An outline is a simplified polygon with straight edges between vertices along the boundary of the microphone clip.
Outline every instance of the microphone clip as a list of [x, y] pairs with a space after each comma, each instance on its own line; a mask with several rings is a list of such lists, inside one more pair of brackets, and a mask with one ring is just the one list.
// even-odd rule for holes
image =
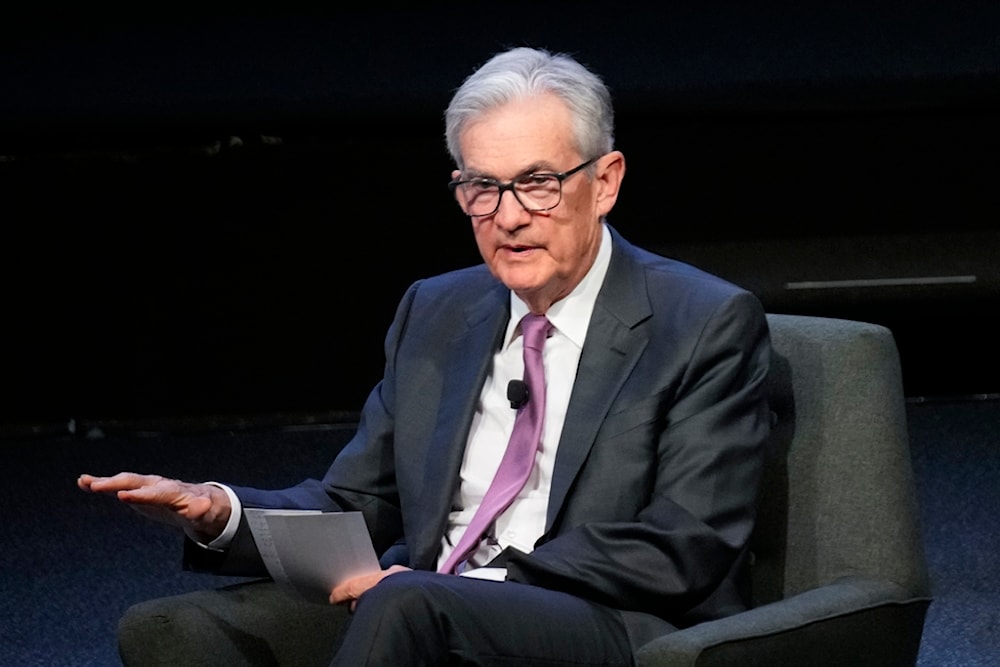
[[511, 408], [517, 410], [527, 403], [529, 397], [527, 384], [522, 380], [513, 379], [509, 382], [507, 388], [507, 398], [510, 402]]

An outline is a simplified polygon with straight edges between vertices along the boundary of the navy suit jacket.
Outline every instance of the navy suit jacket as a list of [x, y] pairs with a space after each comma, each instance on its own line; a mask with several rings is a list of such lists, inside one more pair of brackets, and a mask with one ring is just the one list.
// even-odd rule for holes
[[[557, 451], [548, 507], [546, 530], [531, 554], [513, 553], [507, 561], [508, 579], [575, 594], [621, 610], [652, 614], [679, 627], [740, 611], [748, 605], [747, 557], [770, 423], [766, 386], [770, 350], [766, 319], [759, 301], [750, 293], [691, 266], [640, 250], [612, 230], [613, 256], [594, 309]], [[385, 341], [385, 376], [366, 400], [357, 433], [336, 458], [325, 476], [281, 491], [235, 488], [244, 506], [362, 511], [384, 566], [396, 561], [417, 569], [435, 569], [476, 404], [509, 318], [509, 291], [481, 265], [414, 283], [403, 297]], [[245, 573], [261, 566], [244, 527], [218, 570]]]

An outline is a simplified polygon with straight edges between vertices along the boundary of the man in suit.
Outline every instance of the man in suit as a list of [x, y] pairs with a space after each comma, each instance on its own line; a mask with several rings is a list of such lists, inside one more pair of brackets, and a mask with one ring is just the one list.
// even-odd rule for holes
[[[348, 581], [331, 592], [331, 602], [347, 605], [355, 612], [333, 664], [632, 664], [634, 649], [661, 633], [746, 609], [748, 552], [770, 421], [765, 391], [770, 347], [763, 309], [753, 295], [699, 269], [636, 249], [607, 224], [625, 173], [624, 155], [614, 149], [611, 98], [601, 79], [568, 56], [519, 47], [497, 55], [469, 77], [457, 91], [446, 113], [448, 147], [456, 163], [451, 186], [469, 220], [485, 264], [417, 282], [405, 294], [385, 341], [385, 375], [364, 406], [358, 432], [320, 479], [280, 491], [197, 484], [123, 472], [108, 479], [82, 475], [81, 488], [110, 493], [157, 518], [182, 527], [190, 539], [186, 553], [191, 566], [229, 573], [264, 573], [241, 509], [249, 506], [363, 511], [384, 570]], [[449, 560], [487, 493], [521, 407], [512, 410], [505, 389], [524, 374], [522, 317], [546, 316], [544, 418], [531, 472], [515, 498], [453, 567]]]

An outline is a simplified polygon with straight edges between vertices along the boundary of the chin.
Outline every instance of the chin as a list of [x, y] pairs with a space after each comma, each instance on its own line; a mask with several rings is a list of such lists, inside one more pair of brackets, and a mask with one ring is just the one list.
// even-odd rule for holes
[[510, 289], [518, 293], [529, 293], [538, 289], [543, 285], [534, 275], [525, 275], [526, 272], [522, 271], [502, 269], [494, 272], [498, 279], [506, 285]]

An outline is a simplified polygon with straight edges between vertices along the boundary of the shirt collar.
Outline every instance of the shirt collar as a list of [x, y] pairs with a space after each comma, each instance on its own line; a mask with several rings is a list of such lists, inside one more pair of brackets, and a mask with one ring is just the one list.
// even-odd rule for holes
[[[606, 225], [602, 224], [602, 236], [598, 253], [593, 264], [580, 282], [567, 296], [553, 304], [545, 314], [554, 327], [578, 347], [582, 349], [594, 307], [610, 263], [612, 244], [610, 233]], [[511, 290], [510, 299], [510, 308], [511, 316], [504, 341], [504, 350], [512, 342], [520, 320], [529, 312], [528, 306]]]

